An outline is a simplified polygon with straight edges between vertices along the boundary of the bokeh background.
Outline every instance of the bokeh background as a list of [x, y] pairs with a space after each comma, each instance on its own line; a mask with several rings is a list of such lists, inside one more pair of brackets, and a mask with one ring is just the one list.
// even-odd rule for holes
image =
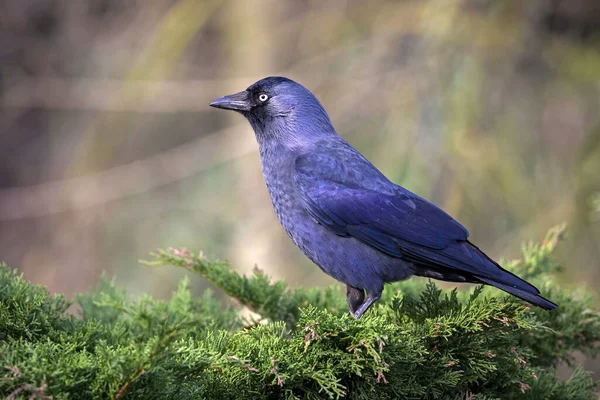
[[[293, 285], [317, 286], [333, 283], [297, 251], [276, 220], [262, 178], [254, 134], [241, 116], [207, 107], [209, 100], [243, 89], [264, 76], [285, 75], [304, 84], [322, 100], [338, 131], [390, 178], [444, 208], [470, 229], [472, 239], [493, 257], [518, 258], [522, 240], [540, 239], [550, 227], [566, 221], [568, 237], [557, 253], [569, 271], [559, 278], [567, 285], [587, 285], [595, 289], [600, 282], [600, 4], [598, 0], [313, 1], [243, 0], [4, 0], [0, 2], [0, 259], [21, 270], [29, 280], [70, 296], [94, 286], [105, 270], [131, 293], [167, 297], [185, 272], [170, 267], [150, 269], [137, 263], [156, 247], [188, 247], [228, 261], [243, 273], [256, 265]], [[208, 285], [194, 277], [195, 289], [199, 292]]]

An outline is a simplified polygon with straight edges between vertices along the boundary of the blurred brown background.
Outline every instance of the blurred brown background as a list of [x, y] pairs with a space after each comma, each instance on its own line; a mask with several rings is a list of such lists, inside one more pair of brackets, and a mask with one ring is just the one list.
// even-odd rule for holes
[[[172, 246], [203, 250], [208, 255], [230, 260], [240, 271], [249, 271], [255, 263], [272, 275], [308, 287], [332, 282], [297, 251], [276, 220], [263, 182], [253, 132], [241, 116], [208, 108], [210, 99], [243, 89], [267, 75], [285, 75], [305, 85], [321, 99], [339, 132], [393, 180], [445, 208], [469, 229], [473, 240], [495, 257], [518, 258], [522, 240], [540, 239], [548, 228], [565, 221], [569, 227], [567, 242], [560, 247], [559, 256], [568, 268], [564, 284], [599, 284], [600, 230], [600, 6], [599, 0], [336, 1], [64, 0], [0, 0], [0, 259], [23, 271], [28, 279], [69, 295], [94, 286], [104, 270], [134, 294], [145, 292], [164, 298], [175, 286], [184, 272], [173, 268], [148, 269], [137, 262], [155, 248]], [[206, 284], [194, 278], [198, 291]]]

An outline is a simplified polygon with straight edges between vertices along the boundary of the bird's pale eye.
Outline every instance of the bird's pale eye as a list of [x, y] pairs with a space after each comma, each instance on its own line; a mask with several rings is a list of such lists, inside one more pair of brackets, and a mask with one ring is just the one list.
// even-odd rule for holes
[[259, 101], [264, 102], [269, 98], [267, 94], [266, 94], [263, 93], [258, 96]]

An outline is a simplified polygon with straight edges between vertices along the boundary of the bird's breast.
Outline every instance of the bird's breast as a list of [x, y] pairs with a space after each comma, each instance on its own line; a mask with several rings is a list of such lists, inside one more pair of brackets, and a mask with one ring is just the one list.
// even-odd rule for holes
[[275, 213], [289, 235], [293, 229], [295, 221], [299, 218], [299, 214], [302, 210], [301, 200], [297, 192], [291, 171], [283, 166], [276, 166], [268, 165], [263, 167], [263, 173], [265, 181], [272, 203]]
[[272, 152], [265, 154], [261, 150], [261, 160], [264, 178], [272, 203], [275, 212], [282, 226], [298, 247], [304, 250], [306, 242], [311, 240], [310, 236], [316, 234], [314, 227], [316, 224], [305, 209], [293, 178], [295, 158], [293, 155], [288, 155], [284, 151]]

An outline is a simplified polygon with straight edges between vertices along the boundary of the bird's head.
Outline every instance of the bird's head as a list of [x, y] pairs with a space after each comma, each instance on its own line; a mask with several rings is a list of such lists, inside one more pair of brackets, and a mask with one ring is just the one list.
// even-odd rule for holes
[[333, 127], [325, 110], [315, 96], [307, 89], [301, 85], [287, 78], [281, 77], [267, 77], [255, 83], [243, 91], [232, 95], [227, 95], [212, 101], [209, 105], [213, 107], [240, 112], [247, 118], [254, 130], [260, 144], [267, 139], [291, 144], [305, 142], [318, 139], [321, 135], [334, 133]]

